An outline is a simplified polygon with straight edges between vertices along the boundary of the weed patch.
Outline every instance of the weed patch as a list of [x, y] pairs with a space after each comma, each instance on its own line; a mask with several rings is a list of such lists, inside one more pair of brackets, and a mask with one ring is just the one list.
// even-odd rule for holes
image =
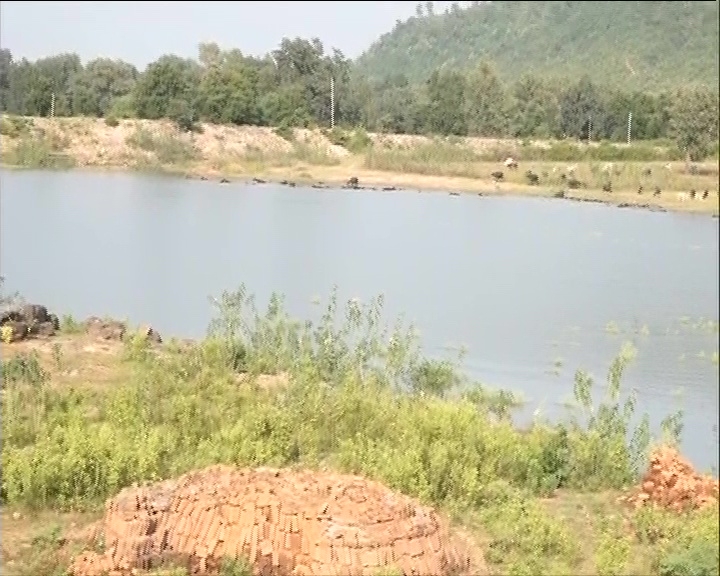
[[36, 134], [22, 133], [17, 142], [4, 153], [3, 160], [6, 164], [25, 168], [44, 169], [69, 169], [75, 165], [74, 159], [63, 152], [66, 142], [61, 138], [55, 135]]
[[155, 133], [143, 127], [139, 127], [127, 139], [127, 143], [131, 146], [152, 154], [156, 157], [158, 162], [165, 165], [179, 165], [191, 162], [200, 158], [200, 154], [196, 147], [190, 142], [182, 138], [179, 134], [160, 133]]
[[[424, 358], [412, 325], [382, 322], [383, 298], [339, 305], [333, 292], [318, 322], [297, 321], [286, 312], [282, 296], [276, 295], [261, 309], [244, 287], [221, 295], [206, 339], [191, 345], [165, 344], [160, 353], [150, 348], [146, 338], [127, 338], [121, 361], [128, 374], [119, 383], [99, 389], [52, 386], [52, 375], [33, 354], [18, 355], [2, 363], [2, 504], [31, 508], [98, 509], [104, 500], [132, 483], [163, 479], [212, 464], [329, 467], [374, 478], [393, 488], [451, 512], [485, 539], [485, 556], [497, 574], [576, 574], [590, 563], [595, 574], [627, 574], [635, 565], [655, 575], [710, 574], [711, 546], [718, 544], [717, 507], [682, 515], [652, 509], [624, 510], [612, 503], [617, 519], [599, 520], [608, 510], [592, 515], [585, 533], [573, 523], [577, 506], [567, 518], [544, 505], [568, 494], [621, 490], [638, 480], [651, 440], [647, 418], [634, 430], [635, 401], [632, 394], [621, 402], [621, 380], [635, 350], [626, 345], [608, 369], [608, 391], [604, 399], [593, 398], [594, 382], [582, 371], [575, 376], [575, 413], [561, 424], [537, 420], [528, 430], [516, 430], [508, 417], [517, 399], [510, 393], [492, 392], [467, 379], [453, 362]], [[679, 435], [679, 413], [666, 420], [664, 427], [670, 437]], [[263, 385], [274, 373], [281, 385]]]

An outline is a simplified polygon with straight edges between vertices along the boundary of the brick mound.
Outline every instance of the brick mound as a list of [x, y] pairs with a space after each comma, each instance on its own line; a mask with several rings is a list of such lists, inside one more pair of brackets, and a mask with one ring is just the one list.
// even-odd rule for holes
[[674, 448], [664, 446], [654, 450], [651, 456], [649, 468], [644, 476], [640, 489], [625, 499], [637, 507], [647, 504], [652, 504], [680, 511], [711, 505], [718, 505], [718, 500], [720, 496], [720, 482], [708, 475], [701, 475], [696, 472], [689, 462], [682, 457]]
[[125, 575], [171, 563], [184, 564], [194, 574], [215, 574], [222, 557], [243, 557], [250, 562], [256, 574], [291, 575], [375, 575], [383, 569], [396, 568], [408, 575], [478, 574], [477, 566], [471, 567], [470, 557], [460, 541], [453, 537], [434, 511], [405, 496], [393, 492], [380, 484], [356, 476], [269, 469], [240, 470], [224, 466], [215, 466], [171, 480], [140, 488], [128, 488], [107, 502], [104, 520], [105, 554], [86, 552], [76, 558], [69, 572], [75, 576]]

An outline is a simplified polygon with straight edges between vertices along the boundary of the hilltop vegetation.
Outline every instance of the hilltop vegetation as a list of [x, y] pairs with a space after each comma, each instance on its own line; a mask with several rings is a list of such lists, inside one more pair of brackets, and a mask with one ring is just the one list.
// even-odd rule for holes
[[493, 61], [502, 79], [511, 80], [527, 73], [560, 80], [586, 74], [602, 85], [635, 90], [654, 91], [694, 84], [716, 87], [718, 83], [718, 2], [704, 2], [602, 2], [558, 1], [524, 2], [473, 2], [461, 9], [458, 2], [444, 14], [435, 14], [431, 2], [418, 4], [417, 15], [404, 22], [398, 22], [392, 31], [382, 36], [358, 61], [359, 71], [375, 79], [389, 78], [401, 71], [412, 81], [425, 81], [437, 68], [470, 69], [481, 59]]

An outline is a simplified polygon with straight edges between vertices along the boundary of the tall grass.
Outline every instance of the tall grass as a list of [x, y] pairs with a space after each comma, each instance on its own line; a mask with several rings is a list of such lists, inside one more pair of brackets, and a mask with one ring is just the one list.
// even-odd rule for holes
[[154, 132], [146, 128], [138, 127], [127, 139], [127, 144], [132, 147], [139, 149], [152, 154], [160, 164], [173, 165], [177, 165], [186, 164], [200, 158], [200, 152], [191, 142], [186, 140], [179, 134], [160, 132]]
[[[92, 508], [130, 483], [171, 477], [207, 464], [328, 466], [369, 476], [460, 516], [472, 515], [491, 535], [490, 559], [505, 573], [574, 573], [582, 561], [581, 544], [559, 519], [549, 514], [538, 499], [560, 488], [598, 491], [622, 488], [637, 480], [651, 439], [647, 419], [633, 432], [634, 398], [619, 402], [622, 374], [633, 353], [626, 347], [609, 369], [610, 393], [600, 404], [592, 398], [593, 381], [580, 371], [576, 376], [575, 400], [585, 414], [558, 424], [536, 421], [529, 430], [519, 431], [506, 416], [513, 396], [495, 393], [467, 380], [453, 363], [424, 359], [413, 327], [399, 322], [389, 325], [382, 321], [382, 297], [363, 304], [353, 300], [340, 307], [333, 292], [318, 323], [291, 319], [277, 294], [262, 311], [243, 287], [216, 299], [218, 314], [209, 327], [208, 338], [188, 348], [170, 342], [159, 355], [141, 338], [128, 340], [124, 355], [133, 375], [122, 385], [101, 391], [52, 387], [36, 355], [21, 355], [2, 363], [4, 398], [2, 409], [2, 502], [33, 507]], [[288, 374], [288, 385], [261, 386], [255, 375]], [[688, 533], [716, 518], [706, 515], [689, 518], [682, 538], [694, 540]], [[717, 533], [703, 535], [703, 542], [717, 542]]]
[[301, 163], [318, 166], [334, 166], [340, 164], [340, 159], [326, 150], [308, 143], [293, 140], [291, 149], [262, 149], [258, 147], [248, 147], [242, 154], [234, 155], [232, 159], [242, 164], [251, 164], [261, 168], [286, 167]]
[[528, 162], [655, 162], [681, 159], [682, 155], [674, 147], [664, 147], [643, 143], [624, 146], [607, 143], [596, 145], [586, 145], [564, 142], [556, 142], [544, 146], [527, 143], [516, 145], [497, 145], [480, 149], [476, 149], [457, 139], [434, 139], [433, 141], [405, 147], [390, 147], [379, 145], [372, 146], [366, 156], [366, 168], [426, 174], [432, 173], [441, 175], [474, 176], [472, 163], [501, 162], [509, 157]]

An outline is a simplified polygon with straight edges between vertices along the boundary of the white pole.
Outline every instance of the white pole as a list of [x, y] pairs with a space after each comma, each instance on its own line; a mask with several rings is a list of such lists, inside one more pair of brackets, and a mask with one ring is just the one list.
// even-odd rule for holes
[[627, 144], [630, 145], [631, 141], [632, 120], [632, 112], [628, 112], [627, 133]]
[[331, 88], [331, 129], [333, 129], [335, 125], [335, 94], [334, 79], [335, 78], [331, 77], [330, 90]]

